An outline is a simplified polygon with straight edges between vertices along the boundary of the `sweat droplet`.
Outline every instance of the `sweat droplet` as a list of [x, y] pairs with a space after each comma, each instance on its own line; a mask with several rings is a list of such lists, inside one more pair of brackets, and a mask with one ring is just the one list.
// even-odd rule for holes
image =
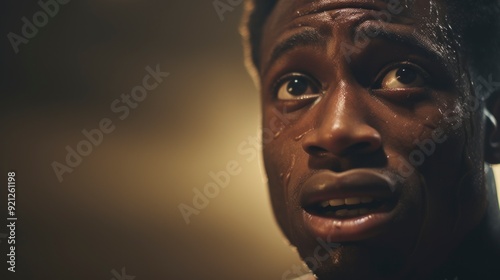
[[283, 131], [283, 127], [281, 128], [279, 128], [281, 129], [274, 134], [274, 139], [276, 139], [281, 135]]
[[284, 179], [284, 185], [287, 186], [290, 180], [291, 174], [292, 173], [287, 173]]
[[280, 177], [282, 178], [284, 187], [285, 186], [288, 186], [291, 176], [292, 171], [294, 167], [296, 159], [296, 156], [294, 155], [292, 155], [292, 159], [291, 164], [286, 173], [286, 176], [285, 174], [283, 179], [283, 177], [281, 177], [282, 174], [280, 174]]
[[300, 135], [294, 138], [295, 141], [300, 141], [305, 135], [313, 130], [313, 128], [310, 129], [306, 131]]

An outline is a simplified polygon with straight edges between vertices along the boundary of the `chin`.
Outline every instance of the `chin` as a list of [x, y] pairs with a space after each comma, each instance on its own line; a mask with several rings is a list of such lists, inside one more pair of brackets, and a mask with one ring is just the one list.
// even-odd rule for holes
[[301, 256], [319, 280], [328, 280], [332, 279], [339, 280], [364, 280], [368, 279], [373, 280], [408, 279], [406, 278], [400, 278], [400, 273], [404, 268], [405, 256], [402, 256], [399, 252], [391, 250], [385, 250], [378, 248], [372, 248], [364, 244], [343, 244], [336, 249], [329, 259], [325, 260], [318, 265], [310, 260], [311, 251], [304, 252]]

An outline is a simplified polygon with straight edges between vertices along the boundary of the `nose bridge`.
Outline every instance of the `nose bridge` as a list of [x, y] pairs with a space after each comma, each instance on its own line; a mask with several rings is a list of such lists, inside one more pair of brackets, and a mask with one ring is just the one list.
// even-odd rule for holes
[[368, 122], [370, 114], [363, 101], [366, 97], [361, 89], [357, 88], [353, 85], [343, 82], [333, 91], [327, 95], [319, 111], [316, 116], [318, 118], [316, 126], [304, 141], [303, 145], [306, 152], [314, 154], [321, 153], [321, 154], [328, 153], [338, 155], [344, 155], [350, 152], [366, 152], [378, 149], [381, 145], [381, 137], [377, 130], [371, 126]]
[[348, 133], [349, 130], [354, 130], [356, 126], [363, 122], [365, 112], [364, 107], [355, 89], [344, 82], [341, 83], [337, 89], [328, 96], [324, 103], [318, 129], [327, 134], [338, 132]]
[[[343, 38], [345, 40], [335, 40], [329, 43], [331, 44], [328, 50], [331, 51], [330, 55], [337, 64], [337, 68], [335, 80], [337, 80], [337, 86], [328, 95], [322, 108], [323, 117], [320, 117], [320, 129], [330, 131], [342, 130], [348, 128], [357, 118], [362, 117], [358, 111], [361, 103], [359, 99], [360, 97], [356, 89], [356, 82], [351, 72], [351, 65], [346, 59], [343, 52], [339, 52], [342, 48], [341, 44], [346, 40], [350, 40], [351, 34], [347, 29], [341, 29], [336, 31], [336, 36]], [[350, 24], [355, 24], [355, 21]], [[351, 25], [349, 30], [352, 29]]]

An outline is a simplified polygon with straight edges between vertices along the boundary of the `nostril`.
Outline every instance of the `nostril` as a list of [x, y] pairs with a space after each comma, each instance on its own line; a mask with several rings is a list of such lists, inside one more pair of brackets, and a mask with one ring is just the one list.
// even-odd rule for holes
[[[342, 152], [337, 155], [340, 155], [353, 154], [367, 152], [372, 146], [370, 142], [360, 142], [352, 145], [343, 150]], [[318, 146], [313, 145], [306, 148], [306, 152], [310, 154], [310, 155], [319, 156], [324, 156], [331, 152], [331, 151], [328, 150], [319, 146]]]
[[359, 142], [361, 143], [356, 143], [352, 145], [349, 147], [347, 152], [353, 152], [364, 151], [370, 148], [371, 147], [371, 143], [367, 142]]
[[327, 153], [329, 152], [325, 149], [317, 146], [310, 146], [306, 148], [307, 153], [312, 154], [310, 155], [315, 155], [319, 156]]
[[314, 130], [305, 137], [301, 144], [302, 148], [309, 155], [317, 157], [327, 157], [331, 156], [338, 157], [344, 157], [353, 155], [370, 154], [382, 147], [382, 140], [380, 134], [372, 127], [365, 125], [350, 126], [344, 125], [343, 126], [330, 128], [326, 126], [319, 129]]

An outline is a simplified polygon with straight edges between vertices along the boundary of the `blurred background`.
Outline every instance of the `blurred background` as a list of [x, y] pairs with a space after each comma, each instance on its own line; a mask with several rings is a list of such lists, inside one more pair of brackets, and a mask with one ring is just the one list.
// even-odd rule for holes
[[[21, 1], [5, 0], [0, 8], [2, 14], [1, 157], [1, 180], [6, 183], [8, 170], [16, 170], [17, 188], [17, 279], [121, 279], [112, 273], [113, 269], [125, 280], [122, 269], [137, 280], [172, 279], [279, 279], [298, 259], [287, 245], [273, 220], [259, 158], [247, 162], [248, 155], [238, 153], [238, 145], [258, 136], [260, 116], [258, 93], [244, 67], [238, 27], [243, 7], [238, 5], [218, 14], [212, 1], [112, 0], [60, 1], [59, 10], [44, 26], [44, 17], [37, 13], [44, 10], [37, 1]], [[208, 173], [224, 171], [232, 160], [239, 164], [240, 173], [196, 215], [190, 215], [188, 226], [179, 209], [181, 203], [193, 206], [194, 188], [202, 190], [206, 184], [214, 181]], [[76, 150], [79, 142], [88, 138], [81, 131], [97, 129], [102, 118], [110, 119], [116, 130], [104, 135], [102, 142], [70, 172], [64, 172], [60, 183], [52, 165], [54, 161], [66, 165], [67, 145]], [[133, 109], [120, 99], [122, 94], [130, 95], [133, 88], [142, 84], [149, 65], [155, 71], [158, 64], [161, 71], [171, 73]], [[23, 37], [24, 16], [39, 29], [33, 38]], [[6, 270], [7, 239], [0, 239], [2, 275]], [[129, 115], [121, 121], [125, 111], [113, 112], [110, 105], [119, 99], [118, 107], [129, 106]], [[5, 216], [7, 189], [1, 188], [1, 213]], [[8, 35], [12, 32], [24, 38], [16, 37], [17, 55]], [[8, 233], [3, 221], [0, 234]], [[28, 35], [36, 32], [26, 29]]]
[[[2, 25], [2, 49], [0, 179], [6, 183], [8, 170], [16, 170], [16, 275], [8, 274], [0, 279], [111, 279], [144, 280], [167, 279], [282, 279], [282, 274], [300, 262], [283, 237], [273, 219], [261, 166], [260, 147], [249, 144], [259, 137], [260, 114], [258, 94], [243, 65], [243, 56], [238, 28], [243, 6], [232, 1], [99, 0], [71, 1], [42, 0], [41, 4], [52, 2], [49, 15], [38, 1], [3, 0], [0, 9]], [[194, 189], [203, 190], [206, 185], [215, 181], [208, 173], [226, 171], [229, 165], [237, 164], [237, 175], [230, 176], [226, 186], [206, 200], [201, 210], [182, 208], [192, 214], [185, 219], [178, 208], [182, 204], [193, 207]], [[80, 142], [88, 139], [81, 130], [96, 131], [103, 119], [109, 119], [114, 131], [104, 134], [91, 151], [80, 145], [80, 149], [89, 154], [78, 160], [73, 154], [73, 168], [65, 161], [70, 150], [77, 150]], [[169, 77], [157, 77], [158, 85], [131, 105], [121, 98], [143, 83], [143, 78], [158, 68]], [[0, 229], [2, 275], [6, 270], [7, 230], [3, 225]], [[7, 188], [0, 188], [2, 221], [5, 221]], [[238, 151], [241, 147], [254, 151], [259, 156], [252, 159]], [[34, 24], [31, 31], [26, 21]], [[219, 13], [213, 4], [218, 3]]]

